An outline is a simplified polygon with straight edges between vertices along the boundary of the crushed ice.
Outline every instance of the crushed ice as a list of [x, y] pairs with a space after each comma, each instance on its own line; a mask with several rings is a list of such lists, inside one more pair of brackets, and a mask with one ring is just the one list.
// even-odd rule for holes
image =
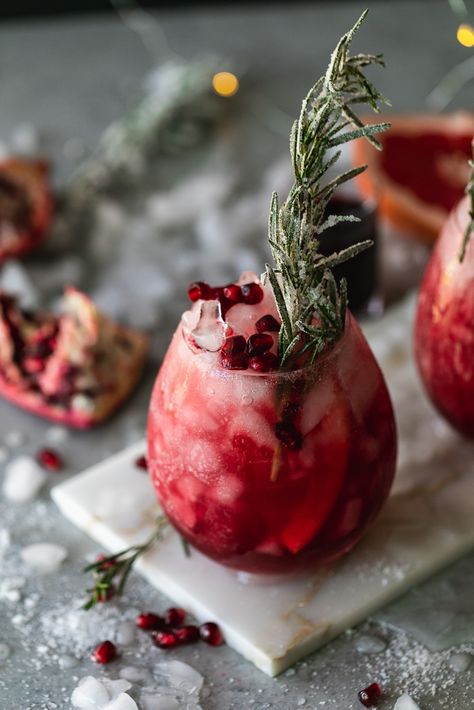
[[9, 462], [5, 467], [5, 474], [2, 489], [3, 495], [9, 500], [16, 503], [24, 503], [34, 499], [48, 478], [47, 474], [36, 461], [35, 459], [27, 455], [21, 455]]
[[46, 573], [52, 572], [58, 569], [67, 556], [67, 550], [63, 547], [59, 545], [51, 543], [34, 543], [22, 549], [20, 554], [23, 561], [27, 566], [39, 572]]

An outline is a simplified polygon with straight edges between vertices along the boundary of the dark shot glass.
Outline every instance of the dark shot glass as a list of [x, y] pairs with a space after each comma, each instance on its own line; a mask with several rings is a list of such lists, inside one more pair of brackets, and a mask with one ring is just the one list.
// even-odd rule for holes
[[320, 238], [320, 252], [325, 255], [329, 255], [366, 240], [372, 240], [372, 246], [346, 262], [335, 267], [333, 271], [338, 283], [344, 277], [347, 281], [349, 306], [352, 312], [360, 316], [378, 313], [382, 310], [381, 305], [377, 292], [377, 237], [376, 204], [370, 200], [361, 200], [356, 195], [340, 193], [334, 196], [327, 206], [325, 217], [332, 215], [352, 215], [359, 218], [359, 222], [342, 222], [338, 223], [323, 233]]

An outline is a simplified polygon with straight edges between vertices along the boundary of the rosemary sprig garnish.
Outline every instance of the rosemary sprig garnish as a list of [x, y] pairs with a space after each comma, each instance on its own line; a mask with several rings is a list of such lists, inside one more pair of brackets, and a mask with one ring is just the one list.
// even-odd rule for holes
[[94, 586], [86, 591], [91, 595], [83, 606], [83, 610], [89, 610], [98, 603], [107, 601], [112, 594], [119, 596], [123, 593], [127, 580], [136, 560], [150, 550], [161, 537], [170, 524], [165, 516], [161, 515], [157, 520], [154, 532], [144, 544], [131, 546], [117, 553], [102, 557], [84, 568], [84, 573], [93, 573], [95, 580]]
[[280, 366], [290, 367], [293, 359], [308, 351], [310, 363], [332, 342], [338, 339], [344, 330], [347, 300], [345, 282], [338, 287], [330, 268], [351, 258], [372, 244], [368, 240], [327, 257], [319, 253], [319, 237], [326, 230], [341, 221], [359, 221], [351, 215], [325, 217], [327, 206], [336, 189], [364, 171], [368, 166], [353, 167], [330, 180], [324, 180], [329, 169], [336, 164], [342, 152], [335, 147], [359, 138], [365, 138], [377, 149], [382, 148], [374, 136], [390, 126], [386, 123], [364, 125], [353, 109], [356, 104], [366, 104], [379, 113], [379, 102], [388, 103], [362, 71], [370, 65], [384, 66], [382, 55], [357, 54], [350, 56], [349, 49], [352, 39], [367, 15], [367, 9], [352, 28], [342, 37], [332, 55], [326, 74], [317, 81], [304, 100], [299, 118], [293, 125], [290, 140], [290, 149], [295, 181], [285, 202], [280, 206], [276, 192], [272, 197], [269, 219], [269, 239], [275, 266], [267, 266], [267, 275], [271, 283], [282, 322], [279, 339]]
[[469, 212], [470, 220], [466, 228], [462, 243], [459, 257], [459, 261], [462, 263], [465, 257], [466, 252], [471, 236], [474, 231], [474, 140], [472, 141], [472, 148], [473, 158], [468, 162], [471, 170], [470, 174], [470, 178], [465, 190], [466, 194], [470, 196], [471, 203]]

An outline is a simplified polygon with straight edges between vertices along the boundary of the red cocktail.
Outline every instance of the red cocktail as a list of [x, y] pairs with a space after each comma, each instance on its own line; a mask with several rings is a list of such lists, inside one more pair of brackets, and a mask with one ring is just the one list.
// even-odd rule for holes
[[395, 468], [396, 444], [393, 412], [384, 380], [366, 341], [353, 317], [348, 313], [343, 336], [314, 362], [289, 371], [278, 369], [277, 340], [280, 321], [271, 288], [247, 273], [239, 282], [217, 290], [200, 283], [189, 292], [194, 306], [185, 313], [170, 345], [152, 395], [148, 428], [150, 473], [164, 511], [183, 537], [205, 554], [226, 565], [250, 572], [281, 572], [326, 563], [347, 551], [358, 541], [388, 495]]

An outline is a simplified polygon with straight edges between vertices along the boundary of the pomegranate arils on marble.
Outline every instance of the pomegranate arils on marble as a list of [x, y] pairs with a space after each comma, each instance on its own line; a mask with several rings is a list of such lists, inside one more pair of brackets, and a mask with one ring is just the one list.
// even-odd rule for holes
[[138, 615], [136, 619], [136, 623], [137, 627], [143, 630], [150, 631], [155, 631], [164, 629], [165, 623], [163, 617], [153, 613], [143, 613]]
[[269, 352], [264, 353], [264, 354], [256, 356], [250, 358], [248, 362], [248, 366], [255, 371], [262, 373], [271, 371], [277, 369], [278, 365], [278, 360], [277, 356]]
[[360, 702], [366, 707], [370, 707], [374, 705], [381, 696], [382, 692], [381, 688], [379, 684], [375, 682], [370, 685], [366, 688], [358, 692], [358, 697]]
[[141, 455], [143, 456], [138, 457], [135, 462], [135, 466], [143, 470], [147, 471], [148, 469], [148, 461], [146, 455]]
[[198, 641], [200, 637], [200, 632], [197, 626], [193, 625], [187, 625], [178, 629], [174, 632], [176, 637], [180, 644], [189, 644], [194, 643]]
[[243, 335], [238, 335], [226, 338], [222, 346], [221, 351], [222, 355], [232, 355], [241, 354], [245, 352], [247, 343]]
[[180, 643], [176, 635], [173, 631], [157, 631], [152, 634], [153, 641], [157, 647], [164, 649], [169, 649], [174, 648]]
[[242, 302], [250, 305], [254, 305], [260, 303], [263, 299], [264, 293], [261, 287], [256, 283], [252, 282], [241, 286]]
[[214, 290], [207, 283], [203, 282], [194, 282], [189, 286], [188, 291], [188, 296], [191, 301], [194, 302], [200, 299], [207, 300], [214, 298]]
[[302, 436], [291, 421], [278, 421], [275, 426], [275, 435], [286, 447], [292, 450], [297, 450], [301, 449], [302, 443]]
[[247, 369], [248, 365], [248, 356], [244, 353], [240, 353], [232, 355], [226, 355], [221, 353], [221, 357], [220, 362], [221, 366], [226, 369], [237, 370], [243, 370]]
[[200, 636], [203, 641], [212, 646], [218, 646], [224, 644], [224, 639], [221, 631], [219, 627], [216, 623], [212, 622], [208, 622], [201, 625], [199, 629]]
[[280, 325], [276, 319], [270, 314], [267, 314], [258, 319], [255, 324], [255, 327], [258, 333], [271, 332], [278, 332], [280, 329]]
[[242, 301], [242, 291], [240, 287], [236, 284], [230, 284], [223, 288], [223, 293], [224, 297], [233, 303], [238, 303]]
[[175, 628], [180, 627], [183, 623], [186, 617], [186, 612], [184, 609], [176, 607], [171, 607], [166, 610], [164, 619], [167, 626]]
[[63, 466], [63, 462], [60, 456], [57, 452], [52, 449], [48, 448], [43, 448], [38, 451], [37, 455], [37, 459], [40, 464], [46, 469], [50, 471], [56, 472], [60, 471]]
[[116, 658], [117, 654], [117, 650], [115, 645], [111, 641], [107, 640], [99, 644], [94, 650], [91, 656], [91, 658], [94, 662], [102, 664], [106, 664], [110, 662]]
[[274, 343], [273, 338], [270, 334], [266, 333], [257, 333], [250, 336], [247, 342], [247, 350], [250, 357], [251, 357], [265, 353], [272, 348]]

